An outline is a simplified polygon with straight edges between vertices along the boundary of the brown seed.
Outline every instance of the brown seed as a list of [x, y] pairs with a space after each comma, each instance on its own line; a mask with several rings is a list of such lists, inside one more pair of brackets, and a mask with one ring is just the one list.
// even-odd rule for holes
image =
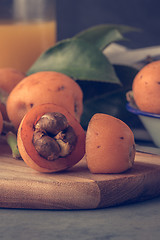
[[57, 159], [59, 157], [61, 149], [60, 148], [57, 142], [52, 138], [46, 135], [46, 133], [39, 131], [35, 131], [33, 135], [33, 140], [32, 140], [35, 147], [35, 148], [39, 154], [47, 160], [51, 161]]
[[35, 130], [33, 136], [33, 143], [38, 153], [46, 159], [49, 160], [54, 160], [58, 158], [59, 157], [64, 157], [71, 153], [73, 150], [76, 144], [77, 138], [75, 133], [73, 129], [68, 123], [66, 117], [62, 114], [58, 112], [50, 112], [52, 113], [47, 113], [42, 116], [34, 126]]
[[68, 127], [68, 123], [66, 117], [60, 113], [53, 112], [51, 113], [47, 113], [42, 116], [36, 124], [35, 127], [37, 129], [42, 129], [51, 134], [55, 135], [59, 132], [64, 130], [64, 129]]

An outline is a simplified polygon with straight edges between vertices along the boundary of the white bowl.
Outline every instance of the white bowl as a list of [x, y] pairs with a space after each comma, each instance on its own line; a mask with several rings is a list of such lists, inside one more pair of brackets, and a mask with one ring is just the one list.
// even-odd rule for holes
[[131, 104], [129, 103], [127, 103], [126, 107], [128, 111], [138, 116], [141, 121], [151, 137], [155, 145], [160, 148], [160, 114], [156, 114], [145, 112], [140, 110], [135, 107], [131, 106]]

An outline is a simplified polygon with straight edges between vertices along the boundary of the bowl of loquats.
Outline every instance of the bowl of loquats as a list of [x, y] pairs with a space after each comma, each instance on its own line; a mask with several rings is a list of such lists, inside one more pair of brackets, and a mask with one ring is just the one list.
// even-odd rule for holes
[[153, 142], [156, 146], [160, 148], [160, 77], [159, 79], [160, 73], [160, 61], [155, 61], [148, 64], [140, 70], [133, 80], [132, 86], [132, 90], [128, 92], [127, 91], [126, 97], [128, 102], [126, 105], [127, 110], [132, 113], [138, 116], [145, 128], [149, 134]]

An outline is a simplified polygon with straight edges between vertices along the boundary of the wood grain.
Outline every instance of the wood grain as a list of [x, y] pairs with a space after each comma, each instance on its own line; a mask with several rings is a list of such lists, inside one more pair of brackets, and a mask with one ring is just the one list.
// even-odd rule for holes
[[153, 155], [137, 153], [134, 167], [130, 170], [122, 174], [92, 174], [88, 171], [85, 158], [69, 170], [59, 173], [49, 174], [36, 172], [30, 168], [21, 160], [12, 159], [11, 153], [7, 145], [3, 141], [0, 144], [0, 208], [16, 208], [39, 209], [93, 209], [114, 206], [121, 204], [135, 202], [153, 198], [160, 195], [160, 157]]

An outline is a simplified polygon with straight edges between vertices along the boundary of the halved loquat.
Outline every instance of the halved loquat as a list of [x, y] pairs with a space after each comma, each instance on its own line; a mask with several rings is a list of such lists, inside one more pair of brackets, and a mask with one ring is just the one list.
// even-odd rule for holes
[[71, 167], [81, 160], [84, 155], [85, 151], [85, 132], [78, 121], [64, 108], [60, 106], [53, 104], [49, 103], [35, 106], [25, 115], [18, 129], [18, 134], [17, 138], [18, 146], [19, 151], [22, 158], [26, 163], [27, 165], [36, 170], [42, 172], [55, 172], [64, 170]]
[[135, 154], [135, 149], [134, 136], [130, 128], [122, 121], [116, 118], [106, 114], [96, 113], [91, 119], [88, 126], [86, 136], [86, 155], [87, 163], [89, 170], [93, 173], [120, 173], [125, 171], [133, 166]]

